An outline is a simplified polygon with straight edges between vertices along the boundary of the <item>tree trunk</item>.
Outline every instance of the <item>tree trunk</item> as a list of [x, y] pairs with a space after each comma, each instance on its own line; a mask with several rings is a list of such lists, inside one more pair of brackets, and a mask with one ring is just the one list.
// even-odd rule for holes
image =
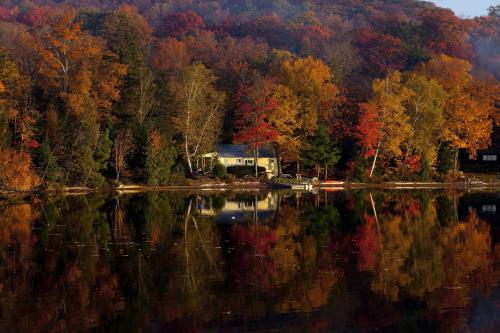
[[368, 177], [372, 178], [376, 164], [376, 163], [378, 156], [380, 148], [381, 142], [379, 141], [376, 152], [372, 165], [370, 173], [370, 176]]
[[258, 163], [259, 155], [259, 151], [258, 147], [254, 150], [255, 159], [254, 163], [255, 165], [255, 176], [258, 177]]
[[459, 149], [457, 148], [455, 149], [454, 160], [454, 169], [453, 174], [456, 175], [458, 171], [458, 163]]
[[297, 170], [297, 175], [300, 174], [300, 162], [301, 161], [297, 160], [297, 167], [296, 172]]
[[325, 164], [325, 178], [323, 179], [327, 180], [328, 178], [328, 164]]
[[194, 174], [193, 173], [193, 171], [191, 159], [189, 155], [187, 157], [188, 166], [190, 175]]
[[278, 144], [275, 143], [274, 145], [276, 157], [277, 159], [278, 177], [281, 177], [282, 175], [282, 170], [281, 159], [280, 152]]
[[316, 164], [317, 176], [318, 180], [320, 176], [320, 169], [319, 164]]
[[188, 165], [190, 175], [194, 174], [193, 173], [193, 169], [192, 166], [191, 157], [189, 152], [188, 143], [188, 139], [186, 134], [185, 139], [185, 144], [184, 142], [186, 158]]

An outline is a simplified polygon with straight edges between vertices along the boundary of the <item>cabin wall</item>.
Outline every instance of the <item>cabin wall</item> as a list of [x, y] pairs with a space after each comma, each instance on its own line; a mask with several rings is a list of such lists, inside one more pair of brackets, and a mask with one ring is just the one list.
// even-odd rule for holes
[[[243, 166], [247, 165], [252, 166], [254, 165], [254, 158], [244, 157], [221, 157], [219, 159], [222, 164], [227, 167], [232, 166]], [[278, 172], [278, 167], [277, 158], [259, 157], [258, 162], [258, 166], [265, 168], [268, 174], [269, 178], [273, 176], [277, 176]]]

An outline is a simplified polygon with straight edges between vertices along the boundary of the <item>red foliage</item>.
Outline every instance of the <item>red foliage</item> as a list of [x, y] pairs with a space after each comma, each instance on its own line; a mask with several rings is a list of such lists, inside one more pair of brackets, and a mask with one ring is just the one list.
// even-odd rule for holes
[[473, 57], [473, 49], [468, 38], [468, 32], [469, 28], [467, 21], [459, 19], [450, 9], [437, 8], [432, 9], [426, 9], [421, 12], [419, 16], [422, 26], [426, 32], [425, 38], [427, 47], [435, 54], [445, 53], [450, 56], [465, 59], [470, 61]]
[[373, 105], [367, 104], [360, 104], [361, 112], [359, 123], [356, 128], [357, 132], [357, 137], [361, 146], [365, 149], [365, 157], [374, 156], [380, 135], [380, 129], [382, 125], [378, 120], [378, 113], [376, 109]]
[[18, 7], [9, 8], [1, 6], [0, 7], [0, 20], [7, 21], [11, 22], [14, 21], [16, 16], [18, 12]]
[[359, 54], [364, 60], [364, 66], [367, 73], [374, 77], [379, 77], [386, 76], [389, 71], [396, 70], [400, 70], [404, 65], [404, 58], [400, 39], [392, 36], [365, 29], [355, 33], [355, 43], [359, 50]]
[[365, 214], [364, 219], [365, 219], [365, 223], [362, 227], [358, 229], [358, 233], [356, 238], [358, 245], [359, 249], [358, 258], [358, 270], [363, 271], [374, 270], [377, 262], [377, 257], [379, 246], [379, 236], [375, 217], [367, 214]]
[[321, 26], [315, 25], [310, 26], [306, 26], [294, 27], [293, 34], [295, 38], [302, 46], [303, 52], [308, 54], [312, 54], [319, 57], [323, 55], [323, 49], [325, 45], [327, 45], [333, 34], [329, 29]]
[[339, 138], [349, 137], [356, 136], [356, 128], [351, 125], [358, 120], [359, 112], [359, 106], [351, 99], [347, 96], [347, 92], [345, 88], [335, 101], [334, 106], [334, 110], [329, 114], [327, 118], [329, 131], [332, 137]]
[[52, 8], [44, 6], [35, 6], [30, 8], [18, 17], [18, 21], [32, 27], [39, 27], [44, 25], [48, 23], [52, 19], [55, 10]]
[[235, 126], [236, 130], [234, 137], [235, 143], [240, 143], [249, 144], [251, 149], [255, 149], [272, 142], [276, 141], [280, 133], [267, 122], [268, 113], [276, 107], [277, 101], [265, 95], [266, 91], [270, 91], [269, 86], [270, 82], [264, 82], [263, 87], [256, 89], [254, 85], [246, 86], [240, 86], [237, 95], [238, 104], [236, 114]]
[[152, 62], [154, 67], [159, 71], [165, 71], [178, 70], [183, 67], [190, 63], [191, 59], [189, 52], [185, 43], [174, 38], [169, 38], [165, 40], [160, 40], [152, 55]]
[[158, 30], [158, 34], [161, 36], [168, 36], [181, 37], [186, 35], [191, 32], [193, 32], [205, 26], [204, 20], [197, 14], [191, 10], [187, 10], [187, 11], [179, 13], [170, 14], [163, 18], [162, 22]]
[[241, 284], [246, 285], [250, 285], [254, 284], [256, 280], [263, 280], [275, 274], [276, 268], [276, 263], [271, 260], [267, 260], [269, 253], [278, 239], [278, 236], [275, 230], [271, 229], [267, 226], [256, 226], [254, 225], [247, 227], [236, 225], [232, 229], [232, 238], [235, 249], [235, 257], [237, 269], [235, 269], [236, 279]]

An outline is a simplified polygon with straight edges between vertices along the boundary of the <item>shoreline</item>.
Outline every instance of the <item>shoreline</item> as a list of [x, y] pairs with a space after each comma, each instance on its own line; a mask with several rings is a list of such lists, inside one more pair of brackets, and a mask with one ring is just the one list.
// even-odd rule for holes
[[[177, 185], [151, 186], [139, 184], [121, 185], [103, 192], [114, 192], [120, 194], [128, 194], [159, 191], [173, 191], [177, 190], [184, 191], [192, 190], [201, 191], [245, 191], [286, 190], [307, 191], [305, 184], [293, 184], [271, 183], [252, 181], [254, 182], [220, 183], [212, 183], [188, 185]], [[483, 189], [500, 189], [500, 182], [471, 183], [459, 182], [400, 182], [366, 183], [334, 182], [336, 183], [322, 183], [313, 185], [309, 190], [339, 190], [362, 189], [409, 190], [434, 189], [472, 190]], [[81, 195], [100, 192], [103, 190], [84, 187], [64, 187], [58, 189], [27, 191], [6, 191], [0, 190], [0, 198], [7, 198], [29, 196], [36, 196], [46, 194]]]

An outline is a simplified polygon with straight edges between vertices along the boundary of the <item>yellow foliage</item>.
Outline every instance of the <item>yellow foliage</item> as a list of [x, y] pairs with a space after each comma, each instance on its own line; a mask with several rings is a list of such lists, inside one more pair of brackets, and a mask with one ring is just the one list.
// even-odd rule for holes
[[406, 101], [414, 95], [413, 91], [401, 86], [401, 72], [395, 71], [389, 75], [386, 79], [380, 80], [375, 80], [372, 85], [372, 98], [369, 103], [374, 106], [378, 113], [378, 120], [382, 126], [379, 130], [381, 136], [379, 139], [381, 143], [381, 147], [385, 152], [395, 156], [402, 156], [401, 144], [411, 136], [412, 130], [406, 110], [405, 105]]
[[332, 83], [332, 74], [330, 68], [321, 61], [309, 56], [305, 58], [293, 59], [285, 59], [282, 63], [280, 72], [278, 76], [280, 83], [287, 86], [297, 97], [300, 104], [299, 114], [298, 118], [299, 122], [299, 127], [305, 136], [314, 134], [315, 132], [319, 117], [323, 115], [329, 109], [329, 105], [336, 99], [338, 92], [337, 86]]
[[493, 122], [490, 118], [495, 116], [494, 99], [495, 92], [493, 90], [488, 94], [483, 85], [477, 80], [473, 79], [471, 72], [472, 66], [469, 62], [444, 55], [440, 55], [419, 68], [420, 70], [426, 76], [435, 80], [445, 89], [449, 96], [445, 108], [445, 123], [443, 135], [445, 140], [449, 142], [451, 146], [457, 149], [467, 149], [471, 155], [475, 155], [478, 149], [486, 148], [490, 143]]

